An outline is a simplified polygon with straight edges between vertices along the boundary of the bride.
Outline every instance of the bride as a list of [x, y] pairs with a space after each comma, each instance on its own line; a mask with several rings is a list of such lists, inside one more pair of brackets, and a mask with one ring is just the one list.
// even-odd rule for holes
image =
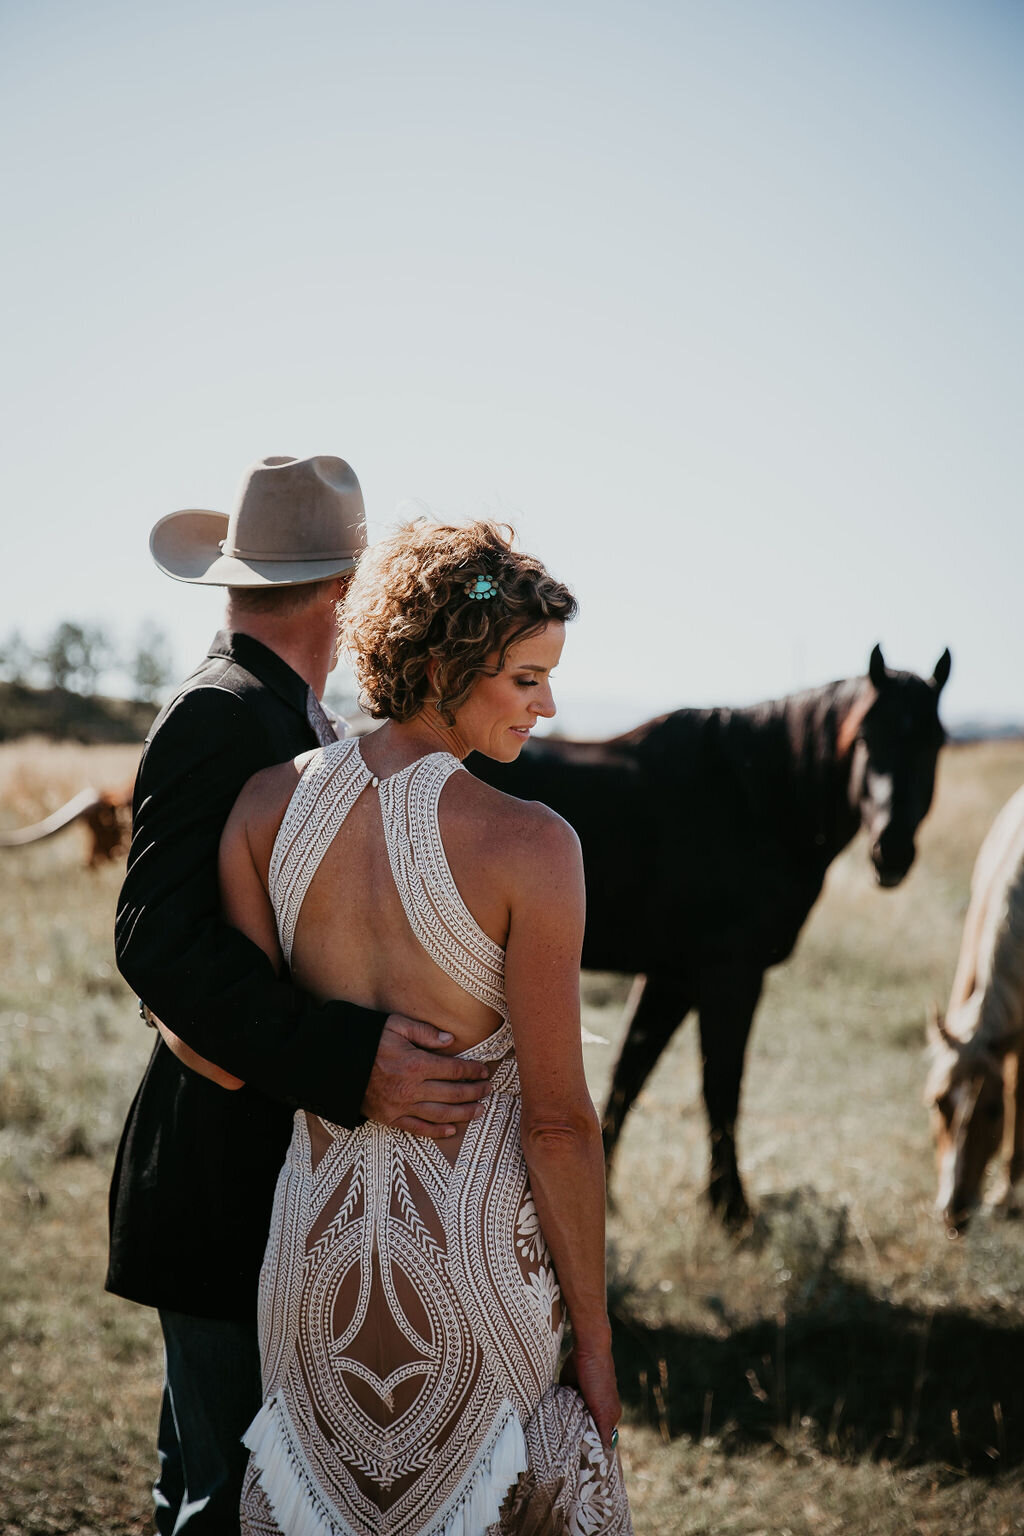
[[[583, 1078], [578, 981], [584, 914], [583, 868], [575, 832], [549, 809], [507, 797], [461, 769], [471, 751], [513, 761], [538, 719], [554, 715], [551, 680], [576, 603], [570, 592], [494, 523], [453, 527], [414, 523], [364, 555], [344, 607], [341, 637], [378, 730], [257, 774], [243, 790], [223, 834], [220, 871], [227, 916], [312, 994], [427, 1019], [450, 1034], [449, 1050], [490, 1065], [490, 1091], [473, 1121], [440, 1143], [371, 1122], [347, 1131], [300, 1110], [278, 1188], [259, 1292], [264, 1405], [245, 1437], [251, 1453], [242, 1506], [243, 1531], [321, 1536], [483, 1536], [487, 1533], [627, 1533], [632, 1530], [615, 1447], [619, 1414], [604, 1283], [604, 1187], [599, 1124]], [[573, 1342], [561, 1385], [555, 1380], [566, 1311]]]

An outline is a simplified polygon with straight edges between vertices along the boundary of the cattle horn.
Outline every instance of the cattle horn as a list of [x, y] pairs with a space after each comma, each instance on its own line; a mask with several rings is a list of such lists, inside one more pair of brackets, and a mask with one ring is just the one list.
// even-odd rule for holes
[[93, 788], [87, 788], [42, 821], [27, 827], [3, 831], [0, 835], [0, 847], [16, 847], [40, 841], [52, 835], [102, 803], [100, 792]]

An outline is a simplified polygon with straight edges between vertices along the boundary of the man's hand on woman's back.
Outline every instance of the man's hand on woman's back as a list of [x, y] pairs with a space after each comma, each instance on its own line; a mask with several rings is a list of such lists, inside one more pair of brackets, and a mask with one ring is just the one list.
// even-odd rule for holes
[[440, 1048], [451, 1043], [453, 1035], [425, 1023], [394, 1014], [387, 1019], [362, 1105], [362, 1113], [369, 1119], [427, 1137], [442, 1139], [450, 1136], [480, 1112], [481, 1102], [490, 1092], [487, 1064], [439, 1054]]

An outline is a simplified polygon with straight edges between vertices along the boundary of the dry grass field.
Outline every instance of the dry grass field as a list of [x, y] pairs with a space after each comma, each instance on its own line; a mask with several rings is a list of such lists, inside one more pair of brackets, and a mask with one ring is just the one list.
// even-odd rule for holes
[[[995, 811], [1024, 779], [1024, 743], [951, 748], [942, 759], [937, 803], [921, 834], [919, 863], [900, 890], [875, 890], [861, 839], [838, 861], [792, 961], [771, 976], [755, 1028], [746, 1077], [739, 1150], [757, 1220], [747, 1237], [730, 1240], [707, 1219], [700, 1197], [706, 1154], [693, 1024], [678, 1032], [626, 1126], [611, 1187], [610, 1264], [624, 1417], [622, 1443], [639, 1536], [903, 1536], [1010, 1536], [1024, 1529], [1024, 1225], [980, 1218], [962, 1242], [949, 1243], [934, 1218], [929, 1130], [921, 1104], [923, 1019], [928, 1001], [949, 989], [974, 853]], [[120, 871], [83, 870], [83, 844], [74, 829], [35, 847], [1, 852], [0, 1108], [0, 1528], [10, 1535], [147, 1531], [160, 1365], [157, 1327], [148, 1311], [103, 1295], [106, 1183], [122, 1118], [151, 1042], [112, 963], [110, 926]], [[0, 747], [0, 826], [34, 821], [86, 783], [117, 783], [132, 772], [130, 749], [74, 748], [35, 742]], [[590, 976], [583, 981], [587, 1024], [612, 1042], [587, 1048], [594, 1095], [601, 1102], [618, 1038], [624, 979]]]

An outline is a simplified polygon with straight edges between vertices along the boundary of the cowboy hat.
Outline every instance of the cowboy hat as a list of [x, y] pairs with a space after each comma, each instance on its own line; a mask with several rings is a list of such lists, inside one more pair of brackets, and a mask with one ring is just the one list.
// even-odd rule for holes
[[284, 455], [259, 460], [245, 475], [235, 510], [230, 515], [199, 509], [179, 510], [160, 519], [150, 534], [150, 549], [156, 565], [171, 577], [186, 582], [235, 587], [290, 586], [319, 581], [339, 574], [353, 567], [366, 544], [364, 503], [357, 478], [350, 466], [338, 457], [320, 456], [299, 460]]

